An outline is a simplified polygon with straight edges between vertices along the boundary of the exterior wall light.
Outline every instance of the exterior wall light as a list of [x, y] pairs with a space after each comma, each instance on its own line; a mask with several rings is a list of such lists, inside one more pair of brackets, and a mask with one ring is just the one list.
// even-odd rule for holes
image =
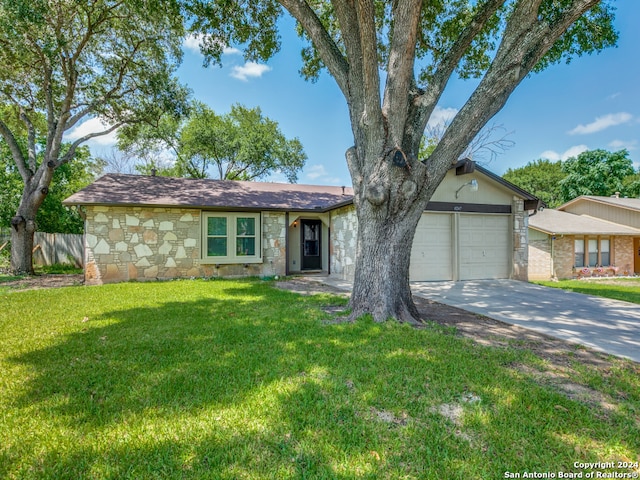
[[471, 187], [471, 191], [473, 192], [477, 192], [479, 187], [476, 179], [472, 179], [472, 180], [464, 184], [456, 190], [455, 195], [456, 198], [458, 198], [460, 192], [464, 187], [469, 185]]

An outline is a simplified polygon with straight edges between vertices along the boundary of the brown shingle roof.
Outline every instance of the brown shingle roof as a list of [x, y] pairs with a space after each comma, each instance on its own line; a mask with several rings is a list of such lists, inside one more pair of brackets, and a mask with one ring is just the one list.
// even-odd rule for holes
[[568, 206], [578, 202], [587, 201], [602, 203], [631, 210], [640, 211], [640, 199], [636, 198], [604, 197], [606, 196], [588, 196], [584, 195], [576, 198], [557, 208], [560, 210], [564, 210]]
[[204, 179], [189, 179], [154, 176], [108, 174], [101, 177], [90, 185], [64, 200], [64, 205], [105, 205], [126, 206], [183, 207], [221, 209], [257, 210], [324, 211], [352, 202], [353, 189], [340, 187], [237, 181], [227, 181]]
[[557, 210], [550, 209], [546, 209], [529, 218], [529, 227], [542, 232], [549, 234], [582, 235], [640, 235], [640, 230], [623, 225], [610, 222], [584, 215], [579, 215]]

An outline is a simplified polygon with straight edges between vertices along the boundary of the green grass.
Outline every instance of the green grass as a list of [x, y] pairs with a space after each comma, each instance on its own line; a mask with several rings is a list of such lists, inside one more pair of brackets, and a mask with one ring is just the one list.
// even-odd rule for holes
[[559, 288], [575, 292], [608, 298], [640, 304], [640, 278], [626, 279], [596, 280], [563, 280], [555, 282], [547, 281], [538, 281], [533, 283], [550, 287]]
[[[322, 295], [309, 298], [271, 288], [270, 283], [257, 280], [229, 281], [196, 280], [155, 283], [137, 283], [0, 293], [0, 478], [17, 479], [296, 479], [337, 478], [484, 479], [505, 478], [504, 472], [576, 471], [572, 463], [639, 459], [640, 371], [637, 365], [625, 361], [603, 378], [585, 366], [580, 377], [616, 400], [615, 411], [573, 401], [552, 388], [538, 383], [518, 365], [541, 369], [544, 363], [524, 350], [488, 348], [457, 337], [434, 325], [420, 330], [394, 323], [376, 324], [366, 318], [352, 324], [332, 324], [320, 307], [345, 303], [344, 299]], [[446, 419], [438, 411], [459, 411], [459, 419]]]

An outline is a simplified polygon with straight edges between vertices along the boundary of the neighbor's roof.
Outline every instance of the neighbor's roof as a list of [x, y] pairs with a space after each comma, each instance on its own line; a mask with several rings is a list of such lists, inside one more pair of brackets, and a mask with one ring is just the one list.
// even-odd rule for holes
[[552, 209], [545, 209], [529, 217], [529, 227], [548, 234], [575, 235], [640, 235], [640, 229], [637, 229], [584, 215], [579, 215]]
[[353, 189], [340, 187], [241, 181], [226, 181], [206, 179], [192, 179], [150, 176], [115, 174], [107, 174], [65, 200], [62, 204], [69, 205], [153, 206], [159, 207], [222, 208], [226, 209], [257, 210], [326, 211], [352, 202]]
[[640, 211], [640, 198], [623, 198], [600, 196], [580, 196], [562, 205], [557, 209], [562, 210], [569, 206], [582, 201], [590, 201], [609, 205], [632, 210]]

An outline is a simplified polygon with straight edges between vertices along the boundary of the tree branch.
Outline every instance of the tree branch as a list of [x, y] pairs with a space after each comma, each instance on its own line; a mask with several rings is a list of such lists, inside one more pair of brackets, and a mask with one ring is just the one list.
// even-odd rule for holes
[[545, 55], [561, 35], [578, 19], [597, 4], [600, 0], [574, 0], [570, 7], [566, 9], [563, 15], [551, 26], [544, 19], [538, 20], [538, 10], [541, 0], [520, 1], [512, 14], [493, 62], [480, 84], [454, 119], [432, 155], [434, 162], [429, 162], [430, 174], [438, 175], [453, 162], [457, 160], [461, 144], [466, 147], [486, 124], [504, 105], [515, 88]]
[[36, 142], [36, 131], [34, 125], [24, 111], [21, 108], [20, 115], [20, 119], [25, 125], [27, 129], [27, 152], [28, 164], [31, 171], [36, 171], [37, 166], [36, 163], [36, 150], [35, 146]]
[[26, 164], [24, 156], [13, 134], [6, 124], [0, 118], [0, 133], [7, 144], [12, 154], [12, 156], [20, 174], [25, 183], [27, 183], [29, 179], [33, 174], [33, 173]]
[[365, 114], [364, 123], [372, 122], [376, 119], [381, 118], [382, 110], [380, 99], [380, 81], [377, 44], [377, 32], [375, 22], [375, 16], [373, 0], [358, 0], [356, 3], [356, 10], [359, 27], [360, 41], [360, 50], [363, 76]]
[[504, 4], [505, 0], [487, 0], [480, 8], [468, 26], [464, 28], [460, 35], [443, 58], [426, 88], [421, 91], [415, 87], [415, 97], [413, 101], [413, 106], [408, 123], [413, 129], [408, 132], [411, 138], [407, 139], [414, 143], [419, 143], [428, 121], [443, 93], [448, 81], [477, 35], [482, 32], [491, 18]]
[[280, 0], [280, 4], [300, 23], [318, 51], [322, 60], [337, 83], [344, 95], [348, 98], [348, 75], [349, 67], [348, 63], [316, 14], [306, 1], [294, 0]]
[[78, 139], [72, 143], [68, 151], [65, 155], [61, 157], [56, 166], [58, 166], [68, 162], [73, 157], [78, 146], [92, 138], [106, 135], [114, 131], [118, 128], [124, 124], [122, 122], [116, 124], [105, 130], [101, 132], [97, 132], [88, 134]]
[[393, 5], [393, 27], [387, 71], [388, 73], [382, 110], [388, 122], [389, 133], [396, 145], [400, 146], [402, 142], [409, 103], [406, 93], [409, 89], [414, 77], [414, 64], [420, 14], [422, 4], [421, 0], [406, 0]]

